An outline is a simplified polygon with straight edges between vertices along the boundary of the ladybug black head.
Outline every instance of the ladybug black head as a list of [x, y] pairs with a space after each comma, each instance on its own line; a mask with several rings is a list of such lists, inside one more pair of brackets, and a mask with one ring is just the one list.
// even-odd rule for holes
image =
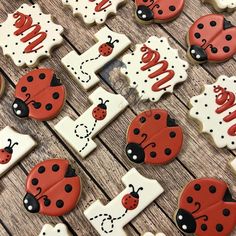
[[129, 187], [132, 188], [132, 192], [129, 194], [133, 197], [139, 199], [139, 196], [138, 192], [143, 190], [143, 188], [142, 187], [138, 188], [138, 189], [136, 192], [133, 185], [131, 184], [130, 183]]
[[108, 100], [107, 99], [104, 103], [103, 100], [104, 99], [100, 98], [98, 99], [102, 102], [97, 106], [100, 108], [106, 110], [107, 108], [106, 103], [110, 101]]
[[105, 43], [112, 48], [114, 48], [114, 44], [115, 42], [119, 43], [119, 40], [115, 39], [117, 40], [112, 41], [112, 36], [108, 35], [109, 41]]
[[35, 213], [39, 212], [40, 208], [40, 205], [38, 201], [35, 196], [30, 193], [27, 193], [24, 198], [23, 200], [24, 206], [28, 212], [29, 211], [31, 213]]
[[202, 47], [194, 45], [193, 44], [190, 48], [190, 52], [189, 50], [191, 57], [195, 60], [193, 61], [202, 62], [207, 61], [207, 54], [205, 50], [205, 49], [202, 48]]
[[139, 19], [142, 21], [146, 21], [146, 22], [150, 21], [154, 19], [154, 16], [152, 11], [149, 7], [144, 5], [140, 5], [140, 7], [139, 5], [136, 11], [136, 15], [138, 18]]
[[10, 154], [14, 153], [13, 152], [13, 147], [16, 145], [18, 145], [18, 142], [16, 142], [12, 144], [12, 140], [10, 139], [8, 139], [9, 145], [3, 149]]

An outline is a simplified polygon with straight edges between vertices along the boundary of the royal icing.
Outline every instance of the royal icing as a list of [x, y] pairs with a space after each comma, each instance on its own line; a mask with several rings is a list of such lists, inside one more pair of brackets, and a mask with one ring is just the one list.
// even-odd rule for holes
[[123, 228], [127, 224], [133, 219], [142, 211], [152, 202], [164, 191], [160, 184], [155, 180], [149, 179], [142, 176], [137, 170], [133, 168], [129, 171], [122, 177], [122, 181], [126, 188], [111, 201], [105, 206], [98, 200], [89, 207], [84, 213], [86, 217], [101, 236], [109, 235], [112, 236], [125, 236], [127, 235]]
[[121, 72], [129, 79], [130, 85], [131, 87], [136, 89], [139, 95], [142, 100], [148, 99], [153, 102], [158, 101], [163, 94], [169, 92], [173, 92], [173, 89], [176, 84], [182, 82], [187, 79], [187, 75], [188, 63], [180, 58], [178, 54], [178, 50], [170, 47], [168, 41], [165, 37], [160, 38], [152, 36], [143, 44], [138, 44], [135, 49], [133, 53], [125, 55], [122, 60], [126, 67], [121, 68]]
[[229, 78], [223, 75], [218, 78], [216, 82], [210, 85], [205, 85], [203, 93], [197, 96], [191, 98], [190, 103], [192, 107], [190, 110], [190, 116], [198, 120], [202, 125], [202, 132], [210, 134], [214, 142], [217, 147], [222, 148], [226, 146], [230, 149], [236, 149], [236, 117], [235, 102], [236, 80], [235, 76]]
[[51, 15], [44, 14], [38, 4], [30, 5], [24, 4], [12, 14], [9, 14], [7, 20], [0, 24], [0, 36], [1, 34], [0, 46], [3, 50], [4, 55], [11, 57], [14, 63], [18, 66], [22, 66], [26, 65], [32, 67], [36, 66], [39, 61], [42, 57], [46, 57], [50, 56], [50, 52], [53, 47], [62, 43], [63, 39], [61, 36], [63, 29], [60, 25], [53, 23]]
[[99, 78], [96, 74], [100, 69], [123, 51], [129, 46], [131, 42], [125, 35], [116, 33], [112, 31], [106, 27], [104, 27], [96, 33], [95, 36], [98, 42], [93, 46], [81, 55], [79, 55], [74, 51], [72, 51], [63, 58], [62, 61], [63, 64], [71, 74], [75, 81], [79, 83], [83, 88], [87, 90], [89, 89], [99, 82]]
[[79, 199], [81, 191], [81, 182], [80, 177], [77, 176], [74, 169], [71, 166], [67, 160], [59, 159], [49, 159], [38, 164], [31, 170], [27, 178], [26, 183], [26, 194], [23, 200], [24, 206], [28, 212], [33, 213], [40, 213], [44, 215], [55, 216], [61, 216], [69, 212], [74, 209]]
[[5, 128], [0, 131], [0, 177], [18, 162], [26, 155], [37, 145], [35, 141], [31, 136], [23, 134], [21, 134], [15, 131], [15, 130], [8, 126], [5, 127]]
[[5, 82], [4, 78], [0, 76], [0, 97], [3, 95], [5, 87]]
[[121, 4], [125, 2], [125, 0], [79, 0], [81, 1], [75, 0], [62, 0], [63, 4], [72, 8], [74, 17], [75, 16], [81, 16], [86, 24], [92, 24], [94, 23], [99, 24], [103, 24], [106, 20], [109, 15], [116, 14], [117, 10], [117, 9]]
[[42, 229], [39, 235], [40, 236], [71, 236], [71, 235], [68, 230], [65, 224], [60, 223], [58, 224], [54, 227], [53, 226], [49, 224], [45, 224]]
[[163, 233], [158, 233], [155, 235], [149, 232], [146, 233], [142, 236], [167, 236]]
[[16, 86], [15, 95], [15, 100], [12, 105], [13, 113], [20, 118], [30, 117], [34, 119], [43, 121], [52, 119], [58, 115], [62, 108], [64, 104], [65, 100], [65, 88], [57, 77], [52, 69], [41, 68], [32, 71], [20, 78]]
[[104, 88], [98, 87], [89, 97], [90, 102], [91, 101], [92, 105], [79, 117], [75, 121], [67, 116], [57, 123], [55, 127], [56, 130], [69, 145], [82, 157], [87, 156], [91, 151], [95, 149], [97, 145], [93, 140], [93, 138], [127, 107], [128, 103], [123, 96], [119, 95], [112, 94], [103, 89]]
[[148, 23], [152, 22], [161, 23], [170, 21], [176, 18], [180, 15], [183, 10], [184, 6], [184, 0], [135, 0], [136, 10], [135, 15], [138, 21], [140, 21], [144, 23]]
[[126, 154], [131, 161], [138, 164], [142, 163], [151, 164], [166, 164], [172, 160], [177, 156], [181, 149], [183, 141], [183, 132], [181, 127], [176, 124], [175, 120], [168, 115], [167, 111], [158, 109], [153, 109], [141, 113], [132, 121], [127, 133], [127, 139]]
[[189, 48], [187, 53], [189, 60], [195, 63], [203, 63], [207, 61], [212, 62], [218, 62], [216, 63], [222, 62], [228, 60], [233, 57], [236, 52], [236, 44], [234, 43], [236, 38], [236, 27], [229, 22], [225, 19], [224, 15], [211, 14], [209, 15], [203, 16], [193, 23], [193, 25], [191, 26], [187, 36], [187, 41]]
[[230, 12], [235, 10], [236, 8], [236, 0], [203, 0], [201, 1], [206, 2], [212, 4], [217, 11], [222, 12], [220, 11], [225, 11], [225, 10]]
[[179, 202], [179, 208], [176, 214], [175, 219], [177, 225], [180, 230], [185, 233], [189, 234], [193, 234], [197, 236], [207, 236], [214, 235], [223, 236], [230, 235], [236, 225], [236, 200], [233, 199], [228, 187], [226, 183], [220, 180], [212, 178], [203, 178], [194, 180], [187, 185], [184, 189], [180, 197]]

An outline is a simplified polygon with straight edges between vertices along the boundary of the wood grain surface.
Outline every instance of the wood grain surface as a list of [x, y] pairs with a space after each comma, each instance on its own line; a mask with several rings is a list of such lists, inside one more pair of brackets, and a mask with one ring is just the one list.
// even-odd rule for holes
[[[209, 137], [198, 132], [199, 126], [193, 121], [188, 118], [189, 100], [192, 96], [199, 94], [205, 83], [213, 83], [218, 76], [222, 74], [229, 76], [236, 75], [236, 62], [234, 58], [223, 64], [210, 64], [191, 66], [188, 71], [189, 77], [184, 83], [177, 86], [173, 94], [165, 96], [158, 103], [140, 102], [135, 91], [130, 89], [126, 80], [119, 72], [121, 62], [119, 58], [107, 66], [99, 73], [100, 81], [99, 85], [112, 92], [122, 94], [130, 103], [128, 108], [95, 139], [98, 146], [86, 159], [82, 160], [70, 148], [55, 132], [54, 125], [65, 115], [75, 118], [84, 112], [90, 105], [87, 98], [92, 91], [86, 92], [76, 84], [61, 64], [61, 58], [72, 50], [82, 53], [94, 44], [94, 34], [103, 26], [87, 26], [78, 18], [73, 18], [70, 8], [63, 8], [61, 0], [38, 0], [36, 1], [40, 5], [45, 13], [50, 13], [55, 17], [55, 21], [63, 26], [65, 30], [63, 35], [64, 43], [54, 51], [51, 58], [40, 62], [39, 67], [52, 67], [66, 86], [68, 94], [66, 103], [60, 115], [54, 120], [47, 122], [38, 122], [31, 120], [20, 120], [12, 114], [11, 107], [15, 85], [19, 77], [26, 73], [29, 69], [17, 68], [10, 59], [3, 57], [2, 50], [0, 56], [0, 74], [6, 81], [6, 89], [5, 94], [0, 101], [0, 130], [7, 125], [15, 127], [19, 132], [30, 134], [38, 141], [38, 147], [29, 155], [0, 179], [0, 236], [33, 236], [38, 235], [44, 223], [55, 223], [63, 222], [68, 226], [73, 235], [86, 236], [94, 236], [98, 235], [83, 215], [83, 211], [97, 199], [101, 199], [104, 204], [112, 200], [124, 187], [119, 179], [134, 165], [127, 160], [124, 154], [126, 132], [130, 122], [139, 112], [155, 107], [167, 109], [172, 117], [176, 118], [184, 130], [184, 144], [181, 152], [177, 159], [165, 166], [136, 166], [139, 172], [147, 177], [157, 179], [165, 190], [163, 194], [126, 227], [128, 236], [134, 236], [141, 235], [147, 231], [156, 232], [162, 231], [168, 236], [184, 235], [176, 228], [173, 218], [177, 205], [179, 194], [188, 181], [201, 177], [215, 177], [225, 180], [234, 191], [236, 178], [231, 172], [227, 163], [235, 158], [236, 152], [225, 149], [218, 149], [213, 146]], [[62, 217], [48, 217], [37, 214], [28, 214], [21, 203], [25, 193], [24, 186], [26, 175], [35, 164], [43, 160], [55, 157], [68, 158], [83, 180], [83, 193], [76, 209], [69, 214]], [[182, 58], [186, 58], [186, 46], [185, 36], [191, 24], [202, 15], [214, 12], [213, 8], [209, 5], [203, 5], [200, 0], [186, 0], [184, 11], [175, 21], [161, 25], [155, 24], [144, 26], [137, 24], [134, 19], [134, 1], [128, 0], [115, 17], [109, 18], [106, 22], [106, 26], [117, 32], [126, 34], [132, 40], [132, 47], [123, 54], [133, 51], [135, 44], [145, 42], [148, 37], [152, 35], [167, 37], [173, 47], [178, 48]], [[0, 22], [4, 21], [8, 13], [12, 13], [24, 2], [32, 5], [33, 1], [5, 0], [0, 0]], [[230, 15], [226, 14], [228, 19], [236, 25], [236, 13]], [[236, 229], [232, 234], [236, 236]]]

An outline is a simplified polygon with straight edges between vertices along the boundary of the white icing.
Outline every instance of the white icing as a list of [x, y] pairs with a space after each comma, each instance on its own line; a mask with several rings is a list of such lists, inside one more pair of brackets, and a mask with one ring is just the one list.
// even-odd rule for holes
[[148, 76], [162, 67], [162, 63], [157, 64], [149, 69], [145, 70], [141, 70], [141, 67], [147, 64], [147, 63], [142, 62], [142, 57], [145, 53], [140, 50], [144, 44], [138, 44], [135, 49], [133, 53], [126, 55], [122, 59], [126, 67], [121, 68], [121, 72], [129, 79], [130, 85], [133, 89], [134, 87], [137, 91], [142, 101], [148, 99], [151, 101], [155, 102], [159, 100], [163, 94], [169, 92], [173, 92], [173, 89], [176, 84], [185, 81], [187, 78], [187, 70], [189, 66], [187, 62], [181, 59], [178, 54], [178, 50], [170, 47], [168, 41], [165, 37], [160, 38], [153, 36], [147, 40], [145, 44], [147, 47], [158, 52], [160, 56], [159, 62], [164, 60], [168, 62], [168, 66], [165, 71], [170, 70], [174, 71], [174, 76], [167, 82], [160, 86], [161, 89], [167, 87], [166, 89], [162, 89], [158, 91], [153, 91], [152, 86], [163, 79], [169, 73], [163, 73], [153, 78], [149, 78]]
[[203, 0], [206, 1], [216, 6], [218, 9], [223, 10], [227, 10], [227, 9], [231, 10], [235, 10], [236, 8], [236, 0]]
[[165, 236], [165, 234], [163, 233], [158, 233], [155, 235], [149, 232], [146, 233], [142, 236]]
[[68, 230], [65, 224], [60, 223], [58, 224], [54, 227], [53, 226], [49, 224], [45, 224], [42, 229], [39, 235], [40, 236], [71, 236], [71, 235]]

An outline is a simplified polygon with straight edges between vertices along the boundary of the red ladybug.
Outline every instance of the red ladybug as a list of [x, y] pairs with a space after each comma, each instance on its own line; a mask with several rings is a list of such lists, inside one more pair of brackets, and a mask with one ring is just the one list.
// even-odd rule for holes
[[136, 192], [133, 185], [131, 184], [130, 183], [129, 187], [132, 188], [132, 192], [128, 194], [125, 195], [122, 199], [122, 205], [128, 210], [132, 210], [136, 209], [139, 203], [139, 196], [138, 192], [144, 189], [142, 187], [138, 188], [138, 189]]
[[30, 117], [34, 119], [43, 121], [52, 119], [58, 115], [64, 104], [65, 98], [65, 87], [61, 83], [54, 73], [53, 69], [37, 69], [28, 73], [22, 77], [20, 79], [16, 86], [15, 96], [16, 98], [12, 106], [14, 112], [18, 117], [22, 118], [26, 117]]
[[195, 22], [191, 27], [188, 34], [188, 46], [189, 44], [188, 55], [191, 60], [197, 63], [202, 63], [207, 61], [214, 62], [222, 62], [228, 60], [233, 57], [236, 52], [236, 46], [235, 42], [236, 38], [236, 27], [231, 24], [230, 22], [225, 19], [223, 15], [212, 14], [201, 17]]
[[152, 110], [146, 111], [140, 114], [134, 119], [129, 127], [127, 135], [127, 140], [126, 153], [129, 159], [133, 162], [137, 163], [158, 164], [165, 164], [169, 162], [177, 156], [181, 149], [183, 140], [183, 135], [182, 128], [176, 124], [175, 120], [171, 119], [166, 110], [154, 109]]
[[174, 19], [179, 16], [182, 11], [184, 7], [184, 0], [135, 0], [136, 10], [135, 14], [136, 14], [137, 19], [145, 23], [154, 22], [152, 21], [159, 23], [170, 21]]
[[231, 194], [226, 183], [222, 181], [212, 178], [203, 178], [201, 179], [197, 179], [189, 183], [185, 188], [181, 195], [179, 202], [179, 209], [176, 215], [176, 221], [177, 225], [182, 232], [189, 234], [193, 234], [197, 236], [225, 236], [230, 235], [236, 225], [236, 200], [233, 199]]
[[114, 43], [117, 42], [118, 44], [119, 40], [114, 40], [112, 43], [112, 36], [108, 35], [109, 41], [100, 45], [99, 50], [100, 55], [104, 56], [105, 57], [110, 55], [113, 51], [114, 47]]
[[95, 120], [101, 120], [105, 119], [105, 118], [107, 114], [107, 108], [106, 103], [110, 101], [108, 100], [107, 99], [104, 103], [103, 100], [104, 99], [100, 98], [98, 99], [101, 100], [101, 103], [93, 109], [92, 113], [92, 117], [93, 116]]
[[23, 202], [25, 209], [31, 213], [36, 213], [38, 212], [45, 215], [54, 216], [61, 216], [69, 212], [75, 208], [81, 192], [81, 185], [80, 178], [76, 175], [75, 171], [69, 164], [68, 160], [56, 159], [51, 159], [42, 162], [38, 164], [32, 169], [27, 178], [26, 185], [26, 189], [27, 193], [24, 198]]
[[8, 163], [11, 159], [13, 152], [13, 147], [16, 145], [18, 145], [18, 142], [12, 143], [12, 140], [10, 139], [8, 139], [9, 145], [3, 149], [0, 149], [0, 164], [4, 164]]

